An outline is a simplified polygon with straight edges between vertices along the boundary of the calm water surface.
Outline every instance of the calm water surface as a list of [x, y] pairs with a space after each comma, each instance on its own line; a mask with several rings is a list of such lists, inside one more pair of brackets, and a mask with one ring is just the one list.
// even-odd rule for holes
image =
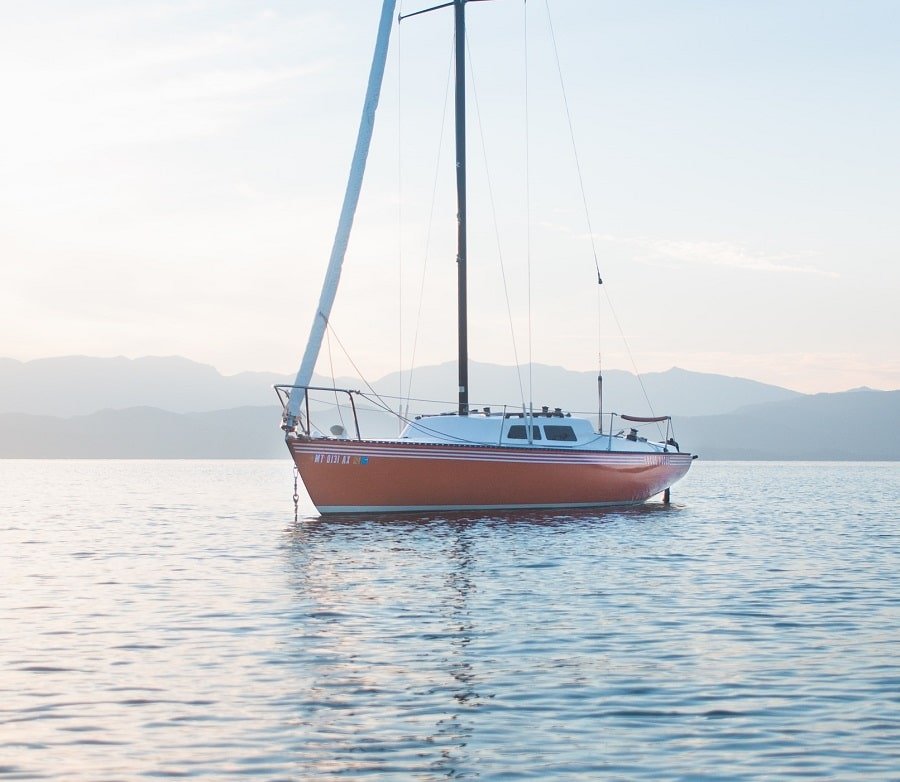
[[321, 521], [306, 500], [294, 522], [291, 466], [286, 462], [132, 461], [0, 461], [0, 779], [123, 780], [149, 778], [304, 780], [354, 779], [421, 780], [900, 779], [900, 523], [900, 465], [698, 463], [673, 493], [674, 506], [608, 513], [465, 514]]

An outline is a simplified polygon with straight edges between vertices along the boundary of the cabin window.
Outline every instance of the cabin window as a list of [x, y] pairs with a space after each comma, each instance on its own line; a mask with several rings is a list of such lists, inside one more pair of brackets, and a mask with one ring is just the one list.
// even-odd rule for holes
[[547, 440], [557, 441], [576, 442], [577, 438], [572, 427], [567, 425], [552, 425], [546, 424], [544, 428]]
[[[528, 439], [527, 428], [525, 425], [511, 425], [508, 430], [507, 435], [507, 439], [519, 439], [526, 440]], [[532, 440], [541, 440], [542, 438], [540, 427], [536, 426], [532, 427], [533, 435]]]

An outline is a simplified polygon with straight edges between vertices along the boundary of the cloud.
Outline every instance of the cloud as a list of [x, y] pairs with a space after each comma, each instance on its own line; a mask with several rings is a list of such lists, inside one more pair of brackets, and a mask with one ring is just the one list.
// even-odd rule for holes
[[14, 28], [0, 33], [0, 89], [7, 116], [0, 130], [0, 140], [5, 148], [16, 149], [19, 166], [8, 161], [3, 165], [24, 172], [48, 158], [62, 162], [85, 151], [209, 136], [236, 122], [259, 121], [259, 108], [296, 101], [299, 89], [312, 89], [320, 80], [308, 78], [326, 68], [330, 56], [314, 43], [318, 24], [301, 12], [285, 19], [250, 13], [212, 16], [205, 26], [199, 25], [187, 6], [181, 13], [164, 4], [147, 18], [146, 9], [111, 14], [87, 12], [48, 20], [39, 27], [35, 19], [20, 19]]
[[606, 234], [599, 236], [601, 240], [638, 249], [643, 254], [638, 258], [647, 264], [684, 265], [698, 265], [730, 268], [763, 273], [815, 275], [830, 278], [840, 278], [837, 273], [799, 262], [802, 256], [787, 254], [767, 254], [755, 252], [739, 245], [726, 242], [671, 240], [640, 237], [620, 237]]

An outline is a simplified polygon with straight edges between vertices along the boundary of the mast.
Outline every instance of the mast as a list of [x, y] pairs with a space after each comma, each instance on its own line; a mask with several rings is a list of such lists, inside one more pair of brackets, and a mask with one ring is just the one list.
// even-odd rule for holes
[[457, 243], [458, 299], [458, 415], [467, 416], [469, 411], [467, 328], [467, 281], [466, 277], [467, 251], [466, 170], [466, 128], [465, 53], [466, 48], [465, 27], [465, 6], [467, 2], [478, 2], [483, 0], [450, 0], [431, 7], [400, 16], [400, 20], [452, 6], [454, 10], [455, 59], [455, 138], [456, 160], [457, 214], [458, 226]]
[[463, 417], [469, 413], [467, 330], [467, 288], [466, 269], [467, 251], [466, 200], [466, 141], [465, 86], [465, 6], [466, 0], [454, 0], [455, 24], [455, 114], [456, 172], [458, 219], [457, 250], [458, 282], [458, 383], [459, 389], [458, 414]]

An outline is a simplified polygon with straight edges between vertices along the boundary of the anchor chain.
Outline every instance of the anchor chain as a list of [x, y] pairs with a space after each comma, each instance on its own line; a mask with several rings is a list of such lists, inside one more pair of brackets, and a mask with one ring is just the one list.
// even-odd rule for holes
[[294, 477], [293, 495], [292, 496], [294, 507], [294, 518], [295, 524], [298, 520], [298, 507], [299, 503], [298, 482], [298, 471], [295, 464], [293, 471]]

